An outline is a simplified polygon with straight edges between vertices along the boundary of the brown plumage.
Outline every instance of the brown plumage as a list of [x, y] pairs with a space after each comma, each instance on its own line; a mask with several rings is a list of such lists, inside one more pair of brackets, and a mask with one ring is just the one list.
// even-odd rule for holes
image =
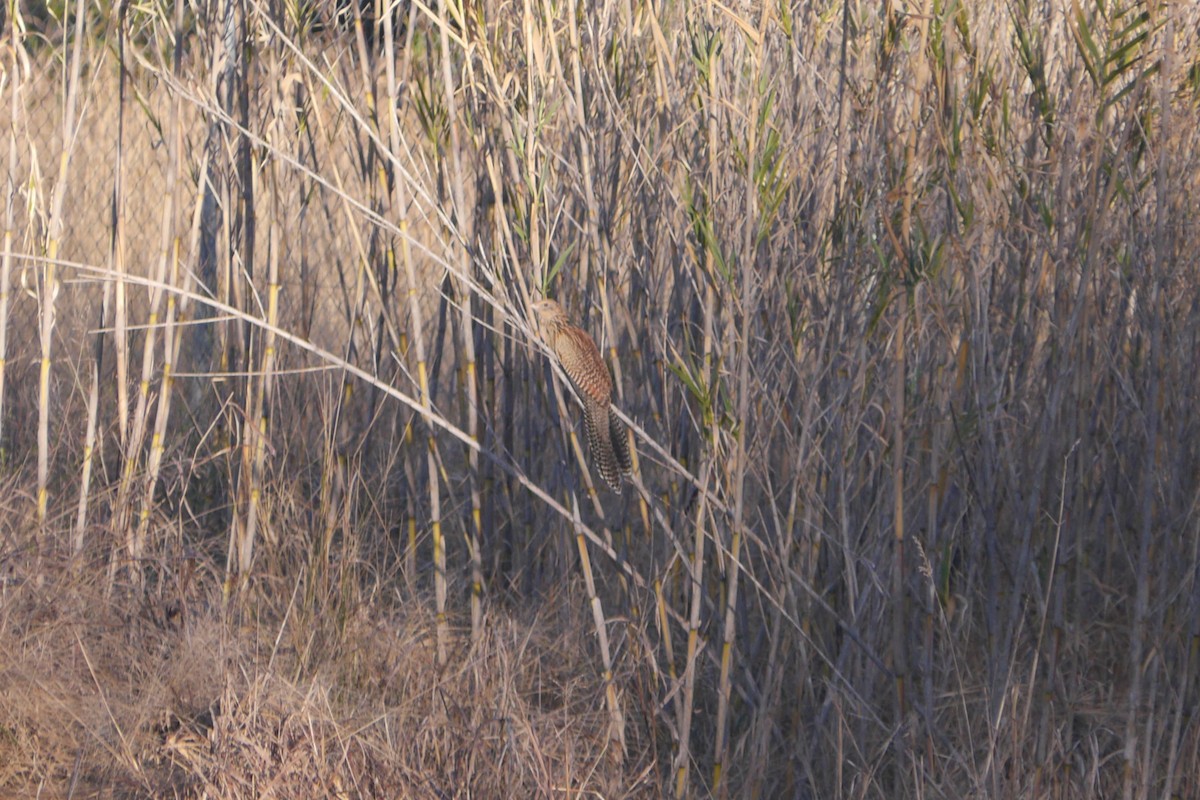
[[611, 405], [613, 386], [609, 371], [593, 339], [584, 331], [573, 325], [560, 305], [555, 300], [543, 300], [533, 306], [541, 335], [574, 385], [583, 402], [585, 430], [590, 454], [602, 478], [617, 493], [621, 493], [621, 478], [633, 471], [626, 428]]

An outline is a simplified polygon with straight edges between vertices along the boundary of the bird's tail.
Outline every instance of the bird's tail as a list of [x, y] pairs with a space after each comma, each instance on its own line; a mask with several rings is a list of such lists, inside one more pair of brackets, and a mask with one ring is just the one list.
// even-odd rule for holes
[[633, 467], [626, 425], [618, 416], [614, 407], [610, 404], [608, 410], [608, 424], [614, 452], [618, 466], [622, 475], [631, 475]]
[[590, 455], [600, 475], [613, 491], [620, 494], [622, 475], [631, 472], [631, 460], [624, 426], [612, 411], [611, 404], [602, 404], [589, 399], [584, 404], [584, 420]]

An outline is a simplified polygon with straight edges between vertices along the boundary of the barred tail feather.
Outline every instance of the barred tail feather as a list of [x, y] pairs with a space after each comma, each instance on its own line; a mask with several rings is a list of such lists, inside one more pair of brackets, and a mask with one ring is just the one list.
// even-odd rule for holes
[[632, 460], [626, 426], [618, 416], [614, 407], [610, 405], [608, 409], [608, 423], [612, 445], [621, 474], [628, 475], [632, 473]]
[[619, 494], [621, 490], [621, 468], [614, 447], [609, 415], [610, 404], [602, 404], [589, 398], [584, 401], [584, 420], [590, 455], [600, 475], [613, 491]]

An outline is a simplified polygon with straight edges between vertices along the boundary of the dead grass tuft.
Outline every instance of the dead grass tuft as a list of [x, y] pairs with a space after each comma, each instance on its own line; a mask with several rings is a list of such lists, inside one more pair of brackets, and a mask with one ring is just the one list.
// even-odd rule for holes
[[419, 603], [361, 605], [341, 633], [322, 632], [338, 641], [319, 658], [289, 644], [289, 621], [277, 616], [235, 620], [221, 610], [220, 585], [210, 580], [195, 588], [185, 612], [163, 616], [146, 601], [111, 596], [64, 565], [39, 575], [11, 575], [5, 585], [0, 629], [0, 790], [19, 794], [52, 793], [60, 796], [293, 797], [352, 797], [547, 796], [562, 788], [591, 792], [622, 783], [605, 751], [607, 719], [602, 686], [590, 676], [588, 648], [577, 625], [556, 626], [554, 618], [491, 610], [485, 638], [474, 647], [461, 635], [454, 639], [454, 665], [439, 671], [430, 633], [430, 611]]

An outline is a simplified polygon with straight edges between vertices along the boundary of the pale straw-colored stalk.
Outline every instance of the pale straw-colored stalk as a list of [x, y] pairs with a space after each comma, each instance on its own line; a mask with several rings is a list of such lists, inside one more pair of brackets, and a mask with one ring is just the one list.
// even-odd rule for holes
[[[18, 158], [17, 129], [23, 108], [21, 97], [28, 68], [23, 57], [25, 52], [22, 41], [21, 27], [18, 23], [19, 6], [12, 4], [9, 14], [8, 49], [11, 56], [7, 78], [10, 107], [10, 115], [8, 129], [8, 172], [3, 189], [5, 198], [5, 212], [3, 246], [0, 255], [0, 462], [6, 460], [6, 448], [4, 444], [5, 398], [7, 367], [11, 278], [12, 272], [17, 190], [16, 178]], [[4, 88], [5, 81], [0, 81], [0, 89]]]
[[97, 434], [99, 407], [100, 379], [103, 361], [104, 341], [104, 329], [109, 313], [113, 282], [105, 281], [103, 286], [98, 323], [99, 330], [96, 335], [91, 368], [91, 378], [88, 393], [86, 431], [80, 479], [80, 489], [72, 538], [72, 553], [77, 556], [83, 548], [90, 494], [91, 480]]
[[[147, 325], [142, 345], [142, 365], [131, 429], [127, 440], [120, 488], [118, 494], [118, 511], [125, 522], [123, 526], [134, 575], [140, 576], [139, 564], [144, 555], [144, 546], [150, 513], [150, 504], [143, 502], [138, 520], [127, 519], [132, 510], [136, 473], [141, 464], [141, 454], [149, 417], [151, 383], [155, 365], [155, 348], [164, 293], [160, 287], [152, 287], [150, 291]], [[168, 273], [170, 221], [174, 214], [175, 164], [180, 154], [171, 143], [163, 199], [162, 238], [155, 280], [162, 285]], [[118, 416], [124, 418], [128, 406], [120, 398], [120, 391], [128, 386], [120, 374], [127, 368], [120, 356], [127, 340], [124, 330], [127, 322], [125, 283], [119, 278], [116, 283], [117, 296], [116, 335], [118, 350]], [[120, 246], [117, 253], [118, 275], [124, 275], [124, 246], [125, 214], [122, 210], [117, 216]], [[123, 116], [126, 75], [122, 69], [121, 109], [119, 113]], [[124, 186], [124, 168], [122, 163], [119, 168], [118, 184]], [[122, 55], [125, 50], [125, 33], [122, 26]], [[169, 121], [168, 138], [173, 127]], [[171, 104], [174, 117], [176, 104]]]
[[[165, 295], [166, 309], [163, 319], [163, 341], [162, 372], [144, 482], [137, 537], [140, 542], [145, 542], [163, 457], [174, 386], [174, 373], [178, 347], [176, 322], [177, 300], [175, 293], [158, 291], [152, 295], [151, 320], [157, 319], [158, 309]], [[183, 132], [181, 123], [182, 97], [174, 91], [166, 129], [168, 140], [168, 159], [161, 225], [159, 275], [164, 285], [179, 286], [180, 239], [176, 209], [179, 205], [179, 166], [181, 161]], [[172, 69], [177, 79], [182, 80], [184, 39], [184, 4], [176, 4], [173, 26], [172, 47]]]
[[[434, 563], [436, 648], [438, 665], [445, 665], [448, 659], [449, 629], [445, 606], [446, 600], [445, 547], [441, 521], [441, 499], [438, 465], [439, 457], [435, 433], [436, 417], [431, 406], [428, 364], [426, 354], [423, 311], [421, 307], [418, 282], [413, 258], [409, 228], [410, 200], [408, 196], [408, 175], [398, 170], [393, 183], [393, 205], [401, 251], [400, 260], [406, 279], [410, 329], [416, 364], [418, 399], [413, 408], [421, 414], [426, 427], [426, 477], [428, 484], [429, 510]], [[403, 136], [397, 115], [398, 91], [394, 66], [395, 60], [390, 49], [387, 64], [389, 102], [388, 109], [388, 143], [393, 156], [404, 151]], [[410, 518], [409, 553], [415, 552], [415, 514]], [[386, 30], [391, 31], [391, 20], [386, 19]], [[389, 34], [387, 41], [390, 45], [392, 38]]]
[[38, 282], [40, 357], [39, 367], [37, 443], [38, 451], [36, 508], [38, 526], [44, 530], [47, 521], [49, 486], [50, 443], [49, 438], [51, 361], [56, 309], [55, 304], [59, 289], [57, 263], [64, 227], [63, 212], [70, 173], [70, 163], [78, 132], [77, 107], [82, 60], [81, 50], [84, 37], [86, 3], [78, 0], [74, 8], [73, 52], [70, 58], [70, 72], [63, 110], [62, 133], [62, 149], [59, 162], [59, 176], [52, 195], [45, 264]]
[[[381, 131], [381, 139], [396, 153], [400, 152], [401, 140], [398, 121], [399, 83], [396, 67], [397, 59], [393, 14], [387, 12], [383, 17], [386, 89], [387, 95], [386, 130]], [[406, 587], [411, 591], [415, 590], [418, 535], [418, 515], [414, 501], [410, 498], [406, 517], [403, 571]], [[403, 461], [405, 473], [410, 491], [415, 497], [417, 489], [416, 469], [412, 449], [415, 443], [414, 427], [411, 416], [402, 436], [402, 445], [405, 450]], [[407, 263], [401, 266], [393, 238], [387, 249], [389, 268], [397, 272], [403, 268], [410, 281], [412, 277], [411, 250], [406, 257]], [[411, 43], [414, 27], [412, 16], [417, 12], [415, 8], [410, 10], [410, 21], [408, 27], [408, 46], [403, 48], [402, 79], [407, 80], [412, 50]], [[403, 185], [401, 176], [397, 174], [393, 182], [392, 208], [403, 211]], [[410, 343], [407, 330], [399, 332], [399, 351], [396, 355], [403, 363], [407, 360]], [[415, 337], [424, 339], [419, 328], [415, 332]], [[410, 323], [419, 322], [419, 317], [410, 316]], [[428, 388], [423, 385], [419, 389], [424, 395]], [[420, 372], [424, 373], [422, 354]], [[408, 248], [406, 236], [403, 246]]]
[[576, 543], [595, 630], [603, 664], [603, 677], [606, 705], [609, 715], [609, 746], [615, 748], [610, 752], [613, 759], [619, 763], [624, 761], [626, 751], [625, 720], [613, 678], [613, 663], [607, 629], [609, 623], [605, 616], [600, 598], [597, 594], [590, 557], [579, 514], [578, 498], [573, 493], [572, 500], [573, 522], [576, 533]]
[[[456, 294], [459, 304], [459, 335], [462, 361], [459, 379], [463, 384], [466, 403], [463, 409], [468, 434], [477, 443], [480, 411], [471, 287], [465, 278], [471, 271], [471, 259], [467, 247], [473, 240], [472, 216], [466, 205], [462, 151], [463, 145], [456, 92], [457, 82], [452, 71], [449, 31], [450, 17], [447, 0], [438, 0], [442, 87], [448, 120], [451, 168], [450, 181], [456, 231], [450, 242], [455, 254], [448, 260], [457, 262], [459, 266]], [[478, 642], [482, 632], [481, 506], [479, 462], [476, 447], [468, 450], [468, 481], [471, 505], [467, 539], [470, 551], [472, 642]], [[458, 16], [457, 21], [465, 27], [465, 20]]]
[[[278, 163], [272, 158], [266, 167], [265, 184], [268, 221], [268, 276], [266, 318], [267, 325], [260, 338], [262, 345], [260, 367], [247, 383], [250, 403], [245, 422], [245, 437], [250, 440], [249, 470], [242, 470], [240, 478], [249, 480], [243, 543], [239, 556], [239, 574], [247, 575], [253, 562], [253, 549], [259, 527], [269, 530], [262, 504], [265, 459], [269, 434], [270, 409], [273, 396], [276, 339], [274, 331], [277, 327], [280, 286], [279, 265], [281, 259], [283, 202]], [[271, 85], [277, 86], [271, 97], [272, 118], [266, 133], [269, 148], [273, 152], [279, 148], [285, 119], [284, 101], [285, 81], [277, 74]], [[278, 69], [280, 60], [273, 60], [273, 68]], [[247, 353], [248, 360], [254, 353]]]

